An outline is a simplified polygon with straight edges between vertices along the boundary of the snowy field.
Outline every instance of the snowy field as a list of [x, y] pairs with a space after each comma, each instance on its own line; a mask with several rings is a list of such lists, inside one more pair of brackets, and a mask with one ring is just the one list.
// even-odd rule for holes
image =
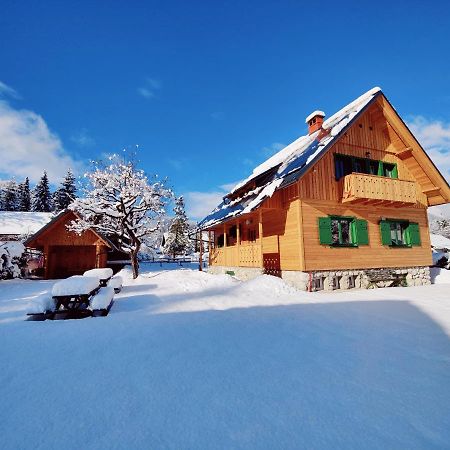
[[123, 272], [124, 285], [108, 317], [66, 321], [24, 322], [25, 310], [34, 297], [52, 289], [53, 281], [0, 281], [0, 448], [5, 449], [31, 448], [54, 449], [172, 449], [252, 448], [369, 449], [374, 448], [407, 449], [450, 448], [450, 286], [442, 276], [436, 279], [442, 283], [426, 287], [382, 289], [310, 294], [296, 291], [278, 279], [265, 276], [244, 283], [227, 276], [214, 276], [187, 269], [160, 270], [153, 264], [134, 282], [127, 271]]

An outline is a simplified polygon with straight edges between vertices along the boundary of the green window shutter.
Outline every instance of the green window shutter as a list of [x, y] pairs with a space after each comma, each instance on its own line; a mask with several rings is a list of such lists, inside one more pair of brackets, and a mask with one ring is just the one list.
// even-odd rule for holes
[[319, 236], [320, 244], [327, 245], [333, 244], [332, 243], [331, 222], [331, 218], [329, 217], [319, 217], [318, 220], [319, 232]]
[[381, 241], [382, 245], [391, 245], [392, 241], [391, 240], [390, 223], [387, 221], [380, 221], [380, 227]]
[[418, 223], [411, 223], [413, 222], [409, 223], [408, 229], [410, 244], [413, 246], [421, 246], [420, 229]]
[[383, 163], [382, 161], [378, 161], [378, 176], [383, 176], [384, 174], [383, 167]]
[[368, 245], [369, 243], [368, 228], [368, 222], [365, 220], [359, 219], [355, 219], [354, 223], [354, 227], [356, 232], [356, 239], [354, 242], [359, 245]]
[[397, 164], [394, 164], [394, 167], [392, 173], [392, 178], [398, 178], [398, 171]]

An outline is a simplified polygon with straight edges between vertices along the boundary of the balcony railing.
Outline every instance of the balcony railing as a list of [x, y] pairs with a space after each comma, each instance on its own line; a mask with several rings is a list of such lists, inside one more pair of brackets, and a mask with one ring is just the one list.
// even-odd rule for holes
[[213, 265], [234, 266], [251, 267], [261, 267], [261, 248], [259, 244], [242, 244], [238, 246], [236, 245], [212, 249], [210, 253], [210, 264]]
[[415, 182], [385, 177], [356, 173], [345, 175], [342, 203], [347, 203], [378, 204], [382, 205], [409, 206], [417, 203], [417, 192]]

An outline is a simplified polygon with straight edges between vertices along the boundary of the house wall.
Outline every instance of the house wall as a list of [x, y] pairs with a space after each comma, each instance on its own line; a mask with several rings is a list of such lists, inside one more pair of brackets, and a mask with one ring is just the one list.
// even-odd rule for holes
[[[258, 251], [261, 257], [243, 264], [237, 248], [220, 250], [222, 257], [213, 259], [210, 265], [260, 267], [264, 264], [264, 255], [279, 255], [280, 271], [318, 271], [316, 270], [416, 267], [429, 266], [432, 262], [426, 209], [428, 204], [427, 197], [422, 191], [427, 176], [421, 167], [410, 159], [402, 160], [396, 155], [408, 149], [408, 144], [394, 129], [387, 120], [380, 105], [376, 103], [371, 106], [310, 170], [297, 182], [275, 193], [273, 197], [265, 201], [252, 217], [256, 223], [261, 220], [262, 241], [259, 236], [253, 247], [253, 252]], [[343, 203], [344, 178], [335, 181], [334, 153], [344, 154], [388, 162], [397, 164], [399, 180], [415, 181], [417, 203], [409, 206], [398, 206], [362, 205]], [[319, 241], [318, 218], [330, 215], [352, 216], [368, 221], [369, 245], [352, 248], [321, 245]], [[379, 222], [382, 217], [403, 219], [418, 223], [420, 228], [421, 246], [409, 248], [395, 248], [381, 245]], [[421, 177], [422, 186], [417, 183], [417, 177]], [[223, 232], [223, 224], [215, 232]]]
[[[425, 209], [410, 208], [356, 207], [345, 207], [330, 201], [310, 200], [304, 200], [302, 204], [303, 227], [305, 260], [305, 271], [321, 270], [374, 268], [387, 267], [405, 267], [426, 266], [432, 264], [430, 236], [428, 230], [427, 214]], [[369, 245], [362, 245], [358, 247], [335, 247], [319, 244], [318, 218], [332, 214], [357, 217], [368, 221]], [[420, 228], [421, 246], [402, 248], [396, 248], [382, 245], [379, 227], [381, 217], [404, 219], [418, 223]]]

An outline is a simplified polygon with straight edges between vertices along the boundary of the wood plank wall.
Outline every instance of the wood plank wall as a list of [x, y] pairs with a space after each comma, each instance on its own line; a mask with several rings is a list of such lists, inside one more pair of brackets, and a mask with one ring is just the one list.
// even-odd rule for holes
[[[331, 201], [307, 200], [302, 202], [302, 209], [305, 257], [305, 271], [319, 270], [348, 269], [389, 267], [407, 267], [428, 265], [432, 264], [430, 238], [428, 230], [427, 214], [425, 209], [409, 208], [394, 208], [344, 207]], [[319, 241], [318, 218], [330, 214], [349, 216], [363, 219], [368, 221], [369, 245], [352, 248], [344, 247], [333, 247], [326, 245], [321, 245]], [[379, 228], [380, 217], [404, 219], [419, 223], [422, 246], [407, 248], [395, 248], [382, 245]]]

